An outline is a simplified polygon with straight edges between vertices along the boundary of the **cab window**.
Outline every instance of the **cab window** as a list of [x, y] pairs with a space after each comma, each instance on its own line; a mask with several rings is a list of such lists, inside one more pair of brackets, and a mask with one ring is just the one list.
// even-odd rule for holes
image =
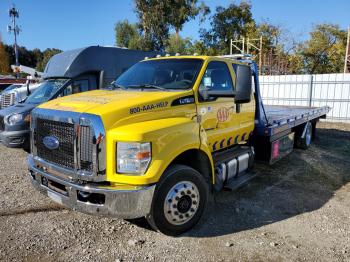
[[76, 80], [75, 82], [74, 80], [73, 87], [73, 94], [81, 92], [89, 91], [89, 81], [87, 80]]
[[87, 80], [77, 80], [75, 81], [66, 87], [63, 91], [59, 96], [65, 96], [79, 93], [87, 91], [89, 91], [89, 81]]
[[64, 88], [64, 89], [59, 96], [64, 96], [71, 95], [73, 93], [72, 84], [69, 84], [68, 86]]
[[214, 61], [209, 63], [206, 70], [201, 82], [200, 89], [206, 88], [210, 88], [210, 90], [227, 91], [233, 90], [232, 78], [226, 63], [218, 61]]

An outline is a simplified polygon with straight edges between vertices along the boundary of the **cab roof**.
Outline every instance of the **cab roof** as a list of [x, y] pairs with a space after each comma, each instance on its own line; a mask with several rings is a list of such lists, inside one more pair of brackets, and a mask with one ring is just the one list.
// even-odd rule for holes
[[146, 59], [142, 61], [156, 60], [173, 59], [191, 59], [212, 60], [232, 62], [245, 65], [249, 64], [247, 60], [242, 61], [238, 59], [228, 58], [230, 57], [217, 56], [199, 55], [173, 55], [169, 56], [163, 56], [152, 58]]

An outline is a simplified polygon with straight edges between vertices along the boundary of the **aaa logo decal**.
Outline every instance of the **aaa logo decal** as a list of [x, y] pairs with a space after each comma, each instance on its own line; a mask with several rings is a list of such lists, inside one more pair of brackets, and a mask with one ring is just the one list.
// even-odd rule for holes
[[220, 107], [217, 113], [217, 118], [219, 122], [225, 122], [229, 117], [229, 109], [224, 107], [221, 108]]

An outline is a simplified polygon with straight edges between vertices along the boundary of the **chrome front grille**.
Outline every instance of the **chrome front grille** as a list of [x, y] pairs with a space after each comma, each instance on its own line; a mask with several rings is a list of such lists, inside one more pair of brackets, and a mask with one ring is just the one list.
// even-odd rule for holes
[[[61, 122], [45, 119], [38, 118], [36, 124], [36, 128], [34, 134], [35, 145], [37, 149], [37, 155], [41, 158], [47, 161], [67, 168], [74, 169], [75, 167], [75, 154], [74, 145], [75, 135], [74, 124]], [[54, 149], [50, 149], [44, 144], [43, 139], [48, 136], [56, 137], [59, 142], [58, 148]]]
[[[32, 155], [39, 165], [45, 166], [61, 174], [69, 174], [69, 179], [74, 179], [98, 182], [105, 181], [106, 171], [106, 154], [105, 139], [106, 135], [102, 121], [100, 117], [96, 115], [74, 112], [69, 112], [39, 108], [32, 110], [31, 119], [31, 139]], [[43, 139], [48, 136], [50, 137], [45, 139], [45, 145]], [[54, 141], [55, 146], [50, 145]]]
[[80, 148], [79, 146], [80, 154], [80, 166], [81, 170], [89, 171], [93, 171], [93, 140], [94, 136], [92, 128], [89, 126], [80, 126]]
[[5, 108], [9, 106], [14, 105], [15, 101], [15, 93], [8, 93], [6, 94], [2, 94], [1, 101], [1, 108]]

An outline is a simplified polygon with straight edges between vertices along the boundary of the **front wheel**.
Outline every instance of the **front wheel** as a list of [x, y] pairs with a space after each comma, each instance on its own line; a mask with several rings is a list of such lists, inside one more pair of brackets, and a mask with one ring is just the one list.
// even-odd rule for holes
[[171, 235], [173, 236], [181, 234], [189, 230], [198, 223], [206, 206], [208, 198], [209, 187], [204, 177], [197, 171], [187, 166], [181, 165], [174, 165], [167, 170], [163, 175], [156, 188], [150, 213], [146, 218], [150, 225], [155, 229], [167, 235]]

